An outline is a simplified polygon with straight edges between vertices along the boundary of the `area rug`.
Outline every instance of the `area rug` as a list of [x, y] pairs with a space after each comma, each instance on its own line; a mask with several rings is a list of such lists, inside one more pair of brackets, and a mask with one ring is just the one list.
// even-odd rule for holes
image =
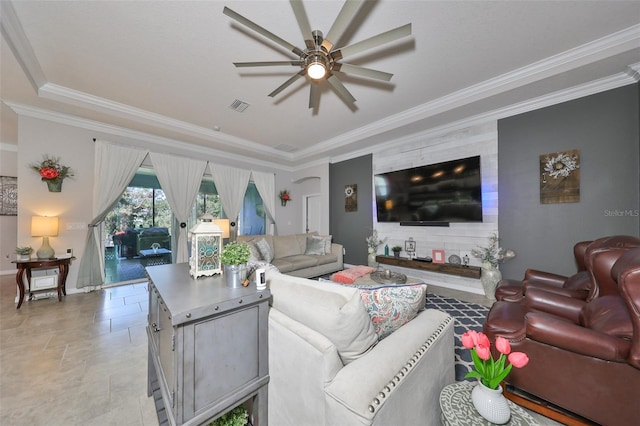
[[461, 335], [468, 330], [482, 331], [482, 327], [489, 309], [486, 307], [478, 304], [463, 302], [453, 298], [442, 297], [434, 294], [428, 293], [426, 307], [439, 310], [450, 314], [454, 319], [454, 337], [455, 353], [454, 357], [455, 375], [456, 381], [463, 381], [465, 376], [471, 369], [473, 365], [469, 350], [465, 349], [462, 345], [461, 340]]

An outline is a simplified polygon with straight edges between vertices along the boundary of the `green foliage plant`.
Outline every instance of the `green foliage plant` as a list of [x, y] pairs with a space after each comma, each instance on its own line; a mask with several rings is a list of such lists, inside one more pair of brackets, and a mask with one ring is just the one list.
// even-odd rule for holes
[[247, 410], [241, 405], [240, 405], [213, 421], [209, 426], [243, 426], [247, 425], [248, 415]]
[[26, 246], [24, 247], [16, 247], [15, 252], [16, 254], [25, 255], [30, 255], [33, 251], [33, 250], [30, 246]]
[[243, 242], [243, 243], [232, 242], [227, 244], [222, 251], [220, 260], [222, 264], [229, 265], [241, 265], [247, 263], [250, 257], [250, 250], [248, 244]]
[[400, 246], [393, 246], [391, 250], [395, 253], [398, 253], [402, 251], [402, 247]]

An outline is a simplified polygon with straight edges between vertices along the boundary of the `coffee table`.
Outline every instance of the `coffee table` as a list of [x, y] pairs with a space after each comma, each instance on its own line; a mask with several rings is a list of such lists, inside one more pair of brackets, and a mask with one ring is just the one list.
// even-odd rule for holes
[[407, 276], [405, 282], [401, 283], [382, 283], [378, 282], [371, 278], [370, 274], [368, 274], [363, 276], [356, 279], [353, 284], [347, 284], [350, 286], [360, 288], [376, 288], [396, 285], [401, 286], [415, 284], [426, 284], [424, 279], [413, 277]]
[[[468, 381], [461, 381], [447, 386], [441, 391], [440, 398], [440, 405], [442, 412], [442, 423], [446, 426], [463, 426], [492, 425], [477, 412], [473, 405], [471, 398], [471, 392], [476, 384]], [[527, 426], [538, 425], [535, 419], [521, 407], [508, 400], [508, 403], [511, 410], [511, 418], [507, 424], [513, 426]]]

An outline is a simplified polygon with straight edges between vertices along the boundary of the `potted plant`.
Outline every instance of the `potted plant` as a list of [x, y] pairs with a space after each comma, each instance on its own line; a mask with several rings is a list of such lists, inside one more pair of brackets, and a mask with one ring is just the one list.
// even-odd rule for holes
[[42, 162], [31, 164], [31, 168], [41, 176], [41, 180], [47, 183], [50, 192], [61, 192], [61, 188], [63, 180], [74, 176], [74, 172], [70, 167], [62, 165], [59, 158], [55, 157], [44, 156]]
[[399, 258], [400, 256], [400, 252], [402, 251], [402, 247], [400, 246], [393, 246], [391, 250], [393, 251], [394, 255], [394, 257]]
[[248, 424], [248, 413], [245, 407], [240, 405], [213, 421], [209, 426], [244, 426]]
[[502, 394], [503, 390], [500, 384], [510, 372], [512, 367], [521, 368], [527, 365], [530, 359], [524, 352], [512, 352], [509, 340], [498, 336], [495, 341], [495, 347], [500, 354], [497, 360], [492, 357], [489, 338], [483, 333], [470, 330], [461, 335], [462, 346], [470, 350], [475, 369], [468, 372], [464, 378], [478, 378], [478, 383], [472, 391], [472, 403], [482, 417], [497, 425], [507, 423], [510, 417], [510, 410], [506, 400]]
[[221, 254], [220, 261], [223, 266], [223, 272], [225, 276], [228, 287], [240, 287], [244, 278], [242, 275], [246, 272], [245, 264], [247, 263], [250, 257], [250, 250], [248, 244], [243, 242], [244, 243], [231, 242], [224, 247]]
[[30, 246], [27, 246], [23, 247], [16, 247], [15, 252], [17, 256], [17, 260], [29, 260], [30, 256], [33, 251], [33, 250]]

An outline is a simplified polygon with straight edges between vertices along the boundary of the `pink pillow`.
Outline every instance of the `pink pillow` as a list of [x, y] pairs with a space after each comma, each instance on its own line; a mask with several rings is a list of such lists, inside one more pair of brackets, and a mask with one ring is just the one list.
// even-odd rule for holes
[[352, 268], [337, 272], [332, 277], [332, 281], [345, 284], [353, 284], [356, 279], [363, 276], [371, 273], [377, 269], [372, 267], [361, 265], [359, 265]]

